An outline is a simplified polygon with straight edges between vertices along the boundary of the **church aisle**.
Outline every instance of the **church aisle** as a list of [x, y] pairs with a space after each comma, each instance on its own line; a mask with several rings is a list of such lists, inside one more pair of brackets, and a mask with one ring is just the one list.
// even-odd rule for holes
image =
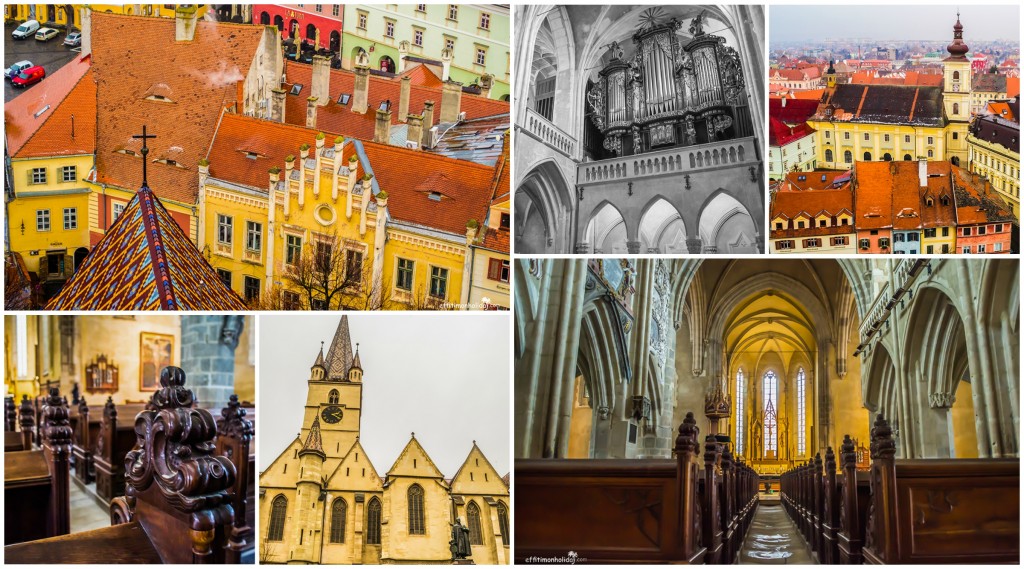
[[790, 519], [779, 501], [761, 501], [755, 513], [746, 537], [739, 551], [738, 564], [809, 564], [813, 563], [810, 553], [794, 522]]
[[69, 493], [71, 514], [70, 529], [72, 533], [82, 532], [109, 526], [110, 522], [110, 514], [100, 507], [89, 494], [73, 481], [70, 485]]

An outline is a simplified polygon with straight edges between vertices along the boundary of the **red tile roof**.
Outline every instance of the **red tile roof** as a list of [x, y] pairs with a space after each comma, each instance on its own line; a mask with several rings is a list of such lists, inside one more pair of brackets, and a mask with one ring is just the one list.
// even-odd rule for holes
[[951, 167], [955, 177], [954, 192], [954, 197], [957, 213], [957, 225], [965, 225], [982, 224], [992, 222], [1017, 222], [1002, 198], [991, 188], [991, 184], [976, 174], [957, 167]]
[[769, 97], [769, 116], [776, 118], [785, 124], [792, 125], [804, 123], [817, 112], [818, 99], [801, 99], [791, 98]]
[[892, 162], [856, 162], [854, 166], [856, 185], [855, 218], [854, 224], [859, 230], [886, 229], [892, 227], [893, 194], [891, 180], [889, 173]]
[[[352, 112], [352, 103], [340, 105], [336, 102], [341, 94], [352, 94], [354, 90], [355, 75], [353, 71], [330, 69], [329, 102], [317, 109], [317, 127], [321, 130], [339, 133], [345, 136], [366, 140], [373, 140], [376, 120], [375, 110], [383, 100], [390, 100], [392, 107], [392, 124], [399, 124], [397, 111], [400, 98], [400, 79], [370, 75], [368, 93], [368, 111], [362, 114]], [[286, 61], [286, 72], [287, 84], [283, 88], [289, 91], [286, 97], [286, 123], [305, 126], [307, 101], [311, 94], [312, 66]], [[461, 99], [461, 110], [465, 112], [468, 119], [509, 113], [509, 103], [463, 92]], [[442, 88], [428, 85], [410, 85], [409, 113], [422, 113], [425, 101], [434, 101], [433, 126], [439, 123]], [[290, 94], [291, 86], [297, 83], [303, 86], [297, 95]]]
[[867, 70], [855, 72], [850, 79], [850, 84], [924, 86], [942, 87], [943, 75], [939, 73], [926, 73], [915, 71], [907, 71], [901, 74], [892, 74], [879, 76], [876, 70]]
[[399, 78], [407, 76], [411, 77], [411, 85], [440, 90], [443, 85], [443, 81], [426, 66], [421, 64], [408, 69], [399, 75]]
[[769, 120], [769, 145], [781, 147], [811, 135], [816, 131], [805, 123], [794, 126], [788, 126], [781, 121], [770, 115]]
[[[361, 146], [369, 163], [361, 162], [361, 169], [373, 172], [379, 188], [388, 193], [388, 209], [393, 219], [464, 236], [469, 219], [482, 221], [487, 212], [493, 192], [494, 168], [467, 161], [453, 159], [427, 152], [367, 142], [345, 143], [342, 157], [346, 160]], [[209, 154], [211, 177], [263, 189], [269, 185], [268, 169], [273, 166], [283, 167], [285, 155], [296, 154], [301, 143], [314, 144], [317, 130], [229, 113], [225, 112]], [[328, 132], [326, 136], [326, 146], [331, 147], [337, 134]], [[246, 157], [246, 150], [260, 154], [255, 160]], [[428, 197], [431, 192], [441, 193], [440, 202]]]
[[1006, 91], [1007, 97], [1017, 97], [1020, 95], [1019, 82], [1020, 84], [1019, 77], [1009, 76], [1011, 77], [1007, 77], [1006, 84]]
[[[88, 56], [76, 58], [5, 105], [5, 129], [8, 155], [17, 158], [83, 154], [91, 154], [95, 148], [96, 108], [95, 86], [90, 69], [92, 60]], [[75, 116], [75, 137], [71, 136], [71, 115]]]
[[853, 232], [853, 227], [849, 225], [833, 225], [829, 227], [814, 227], [815, 223], [814, 218], [823, 214], [829, 217], [837, 216], [842, 213], [853, 215], [853, 194], [848, 184], [837, 189], [794, 190], [790, 189], [781, 189], [776, 193], [772, 202], [770, 218], [783, 217], [791, 220], [803, 214], [811, 218], [810, 227], [803, 229], [792, 229], [776, 230], [772, 225], [772, 238], [844, 234]]
[[[208, 151], [222, 107], [236, 101], [238, 94], [236, 83], [248, 73], [265, 30], [260, 26], [198, 21], [193, 42], [175, 41], [175, 19], [114, 15], [94, 11], [92, 17], [92, 54], [98, 94], [97, 181], [129, 189], [141, 187], [141, 158], [116, 152], [123, 149], [139, 150], [141, 143], [131, 135], [140, 133], [144, 123], [156, 138], [149, 141], [148, 182], [160, 197], [184, 203], [196, 203], [198, 187], [197, 161]], [[173, 102], [152, 101], [144, 98], [155, 89], [163, 91]], [[182, 167], [152, 162], [162, 158], [174, 159]]]

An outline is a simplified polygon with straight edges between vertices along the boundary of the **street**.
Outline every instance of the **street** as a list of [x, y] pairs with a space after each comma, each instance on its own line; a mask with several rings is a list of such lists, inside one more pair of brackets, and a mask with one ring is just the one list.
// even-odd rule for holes
[[[55, 72], [78, 55], [79, 48], [69, 48], [62, 45], [66, 34], [62, 31], [54, 38], [46, 42], [39, 42], [32, 38], [14, 41], [11, 34], [19, 24], [13, 22], [4, 25], [4, 70], [17, 61], [28, 60], [35, 65], [43, 66], [48, 76]], [[13, 87], [9, 80], [5, 80], [4, 91], [5, 103], [10, 101], [26, 90], [35, 89], [48, 79], [44, 79], [40, 82], [24, 90]]]

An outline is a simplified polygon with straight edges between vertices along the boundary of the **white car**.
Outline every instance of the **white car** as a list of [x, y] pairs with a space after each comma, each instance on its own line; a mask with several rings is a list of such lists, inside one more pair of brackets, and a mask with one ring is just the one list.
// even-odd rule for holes
[[12, 34], [13, 39], [17, 40], [29, 38], [40, 28], [38, 21], [34, 20], [28, 20], [16, 28]]
[[56, 37], [58, 34], [58, 30], [51, 28], [40, 28], [35, 35], [35, 40], [45, 42]]
[[11, 79], [20, 73], [24, 70], [28, 68], [33, 67], [33, 62], [26, 60], [21, 61], [17, 62], [5, 70], [5, 76], [7, 79]]

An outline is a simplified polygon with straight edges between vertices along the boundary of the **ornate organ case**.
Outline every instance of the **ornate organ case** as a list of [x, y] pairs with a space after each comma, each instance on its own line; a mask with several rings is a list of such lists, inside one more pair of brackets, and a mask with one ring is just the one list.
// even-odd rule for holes
[[630, 60], [623, 60], [623, 51], [617, 43], [610, 44], [611, 60], [599, 73], [599, 79], [587, 93], [590, 117], [601, 134], [603, 148], [617, 156], [637, 154], [661, 148], [699, 144], [749, 135], [751, 130], [739, 55], [734, 48], [725, 45], [725, 38], [704, 32], [704, 14], [694, 19], [689, 28], [692, 38], [684, 44], [676, 32], [683, 26], [677, 18], [661, 21], [661, 8], [652, 8], [644, 13], [641, 26], [632, 37], [636, 52]]

